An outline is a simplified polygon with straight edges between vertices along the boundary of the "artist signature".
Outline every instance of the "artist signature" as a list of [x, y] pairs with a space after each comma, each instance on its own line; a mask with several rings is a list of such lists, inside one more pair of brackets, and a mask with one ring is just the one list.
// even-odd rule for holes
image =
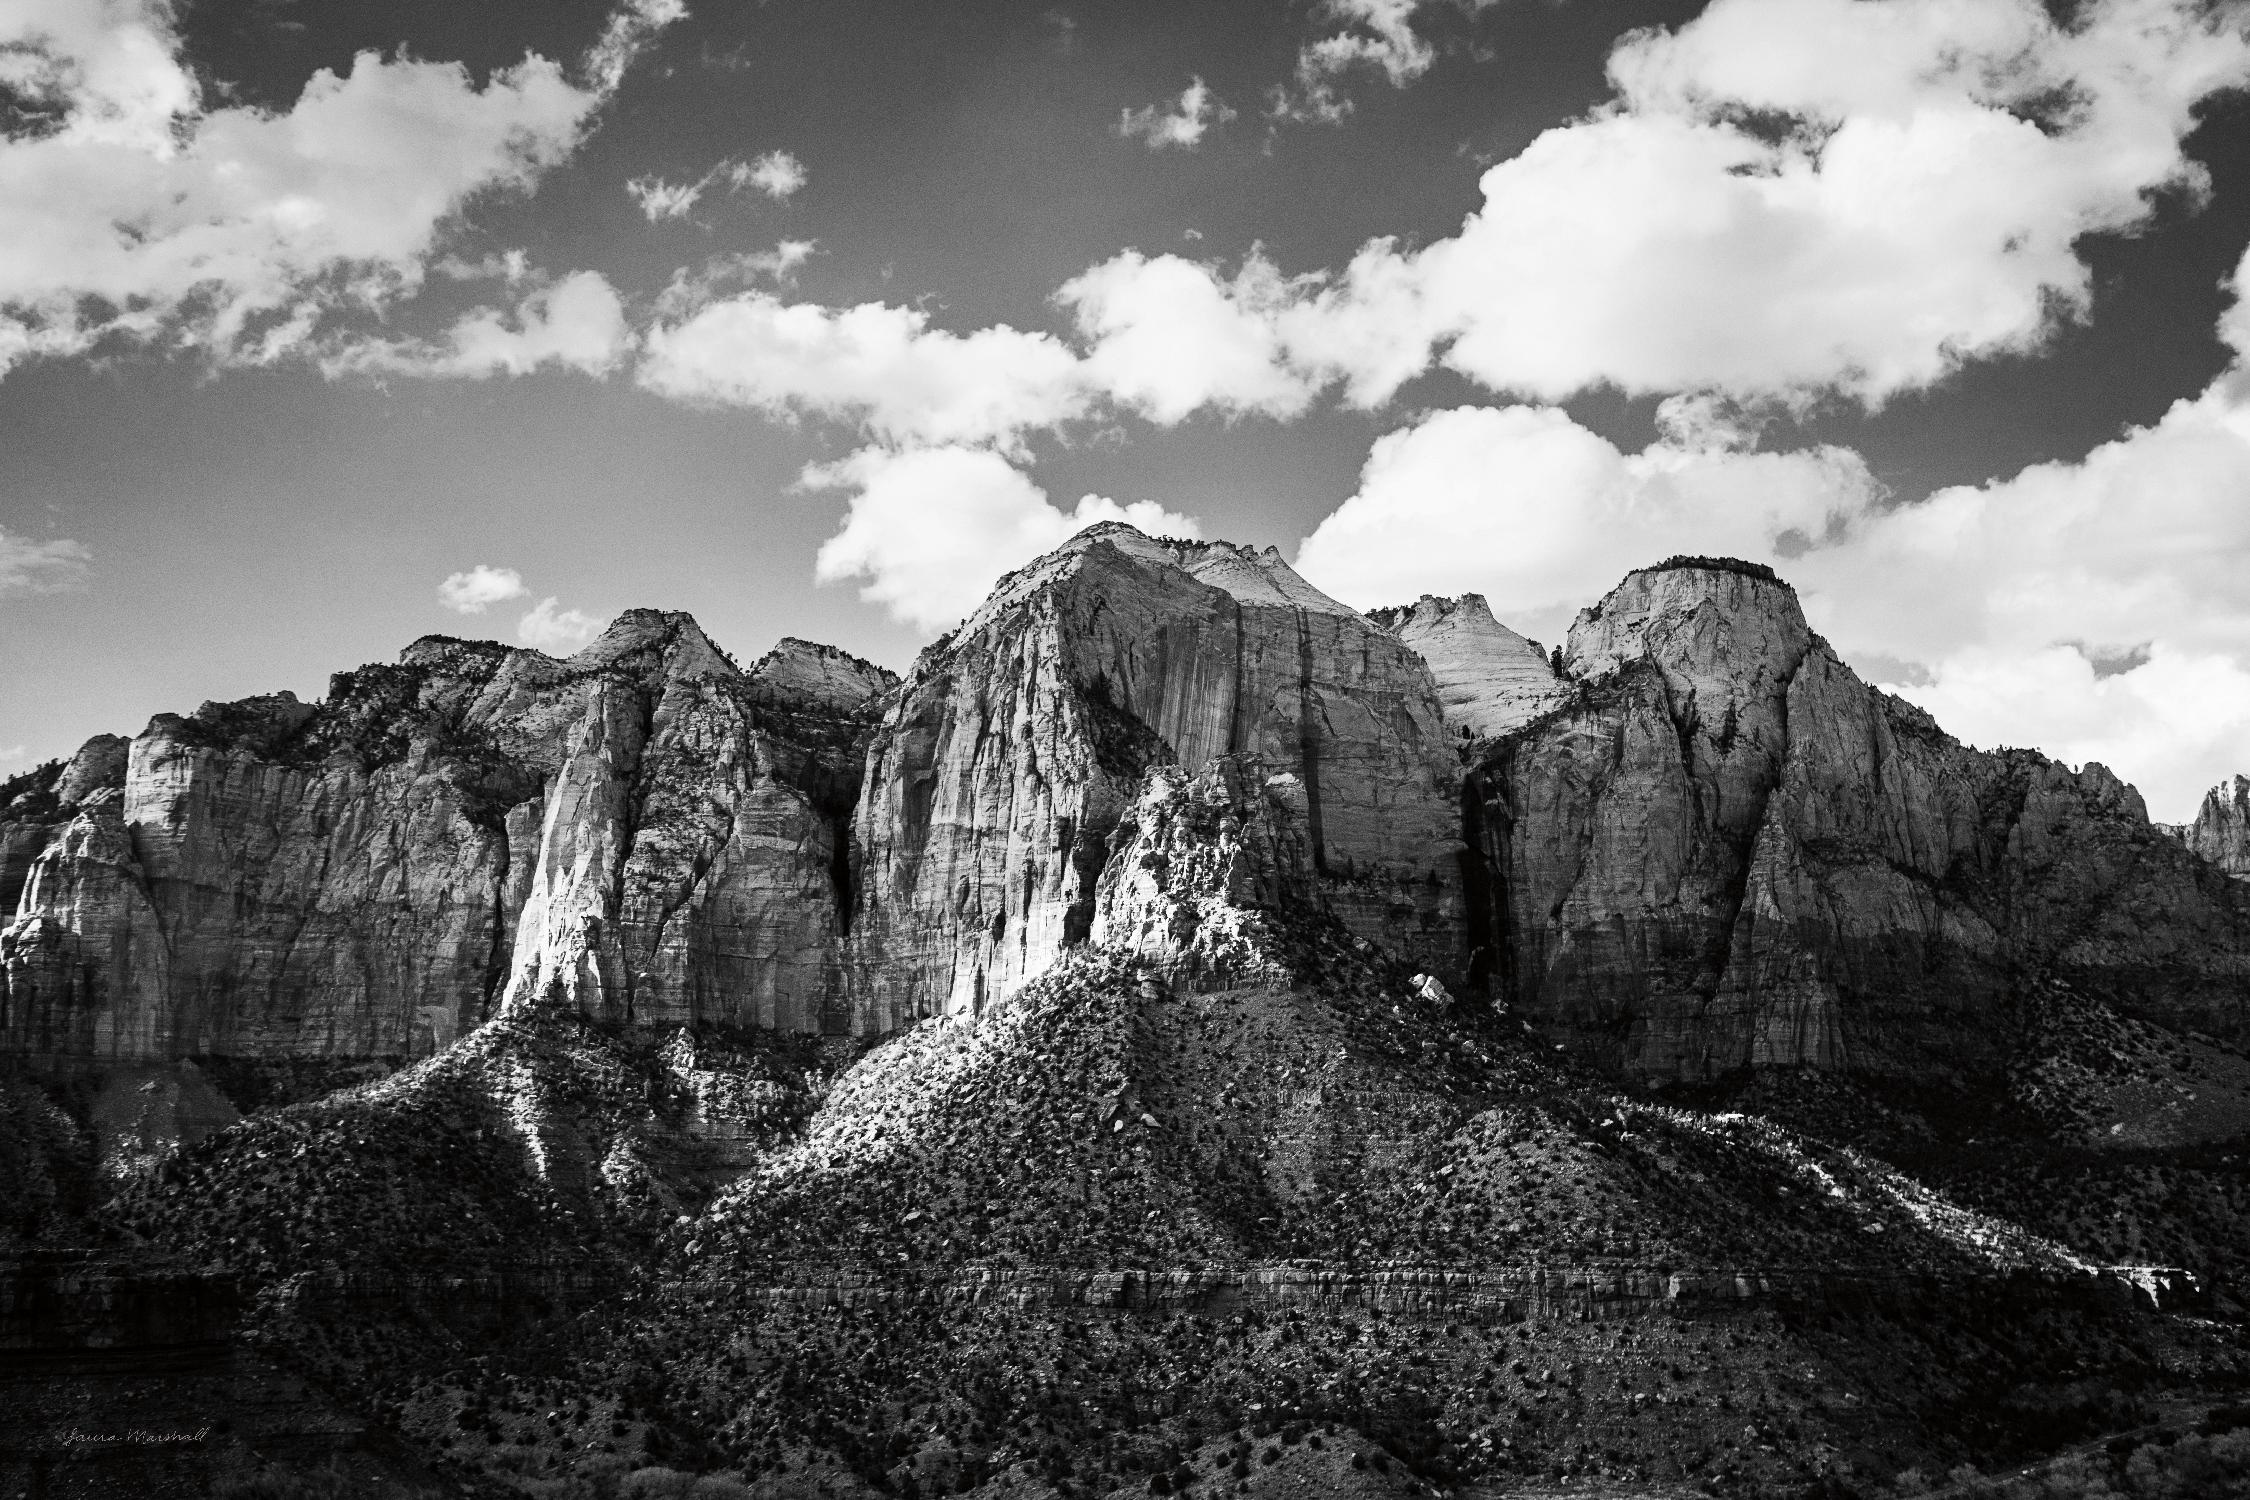
[[204, 1427], [196, 1429], [162, 1430], [139, 1428], [111, 1431], [94, 1431], [81, 1428], [68, 1429], [59, 1434], [64, 1445], [128, 1445], [135, 1446], [195, 1444], [205, 1441], [210, 1436], [211, 1428]]

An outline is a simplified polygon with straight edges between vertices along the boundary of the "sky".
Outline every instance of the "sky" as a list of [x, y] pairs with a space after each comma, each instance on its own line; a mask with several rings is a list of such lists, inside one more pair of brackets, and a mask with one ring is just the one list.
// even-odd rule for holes
[[1476, 590], [1508, 624], [1549, 643], [1628, 570], [1685, 551], [1773, 562], [1844, 658], [1972, 743], [2104, 762], [2173, 822], [2250, 761], [2250, 15], [2242, 4], [2001, 0], [1249, 0], [1212, 4], [413, 0], [0, 0], [0, 777], [162, 712], [281, 688], [317, 698], [329, 676], [437, 632], [571, 651], [624, 607], [687, 609], [743, 663], [796, 634], [902, 668], [1006, 572], [1097, 519], [1279, 548], [1319, 587], [1362, 608]]

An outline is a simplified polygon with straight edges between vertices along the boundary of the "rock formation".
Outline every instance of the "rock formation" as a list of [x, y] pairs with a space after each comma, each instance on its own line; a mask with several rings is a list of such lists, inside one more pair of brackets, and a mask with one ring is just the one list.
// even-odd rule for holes
[[2027, 752], [1988, 754], [1960, 746], [1914, 706], [1865, 686], [1806, 626], [1791, 591], [1764, 569], [1698, 562], [1637, 572], [1574, 623], [1565, 660], [1573, 690], [1566, 704], [1501, 740], [1479, 771], [1479, 820], [1493, 873], [1508, 996], [1543, 1026], [1644, 1079], [1704, 1079], [1752, 1065], [1806, 1065], [1945, 1079], [1996, 1067], [2010, 1040], [2009, 998], [2021, 976], [2052, 971], [2149, 1018], [2238, 1039], [2250, 1034], [2250, 899], [2150, 826], [2137, 794], [2096, 764], [2075, 773]]
[[2026, 980], [2063, 980], [2131, 1017], [2242, 1040], [2250, 971], [2250, 891], [2192, 850], [2240, 833], [2242, 801], [2215, 797], [2185, 847], [2150, 826], [2136, 794], [2097, 765], [2075, 773], [2029, 753], [1967, 750], [1911, 705], [1865, 686], [1808, 627], [1789, 587], [1759, 566], [1691, 558], [1636, 572], [1575, 622], [1557, 672], [1472, 595], [1363, 616], [1314, 590], [1275, 554], [1100, 525], [1011, 576], [904, 681], [835, 650], [789, 639], [744, 673], [686, 616], [634, 610], [572, 659], [435, 637], [335, 681], [319, 705], [283, 694], [158, 717], [131, 743], [109, 736], [0, 788], [0, 1049], [60, 1066], [148, 1064], [188, 1057], [371, 1059], [428, 1054], [505, 1008], [554, 1004], [635, 1028], [713, 1022], [872, 1037], [933, 1014], [987, 1011], [1082, 944], [1136, 953], [1189, 989], [1229, 982], [1241, 913], [1284, 909], [1332, 920], [1458, 995], [1491, 994], [1602, 1065], [1659, 1082], [1794, 1065], [1947, 1080], [2001, 1068]]
[[1225, 755], [1298, 783], [1319, 901], [1355, 931], [1436, 966], [1458, 963], [1463, 922], [1454, 763], [1427, 666], [1398, 640], [1305, 583], [1277, 555], [1222, 543], [1162, 542], [1113, 523], [1094, 527], [1008, 579], [957, 632], [923, 654], [876, 739], [854, 835], [863, 861], [854, 941], [863, 987], [860, 1022], [879, 1026], [929, 1014], [981, 1010], [1089, 936], [1111, 835], [1152, 767], [1174, 764], [1193, 774]]
[[1483, 596], [1470, 593], [1453, 600], [1424, 595], [1414, 606], [1371, 610], [1369, 619], [1397, 636], [1427, 662], [1438, 685], [1441, 709], [1448, 725], [1477, 738], [1492, 738], [1531, 720], [1555, 702], [1562, 687], [1549, 659], [1537, 645], [1496, 620]]
[[510, 999], [557, 992], [597, 1015], [653, 1020], [705, 1017], [799, 1028], [816, 1026], [834, 980], [842, 916], [835, 879], [871, 701], [891, 684], [887, 673], [824, 649], [791, 642], [744, 675], [684, 616], [635, 611], [571, 660], [432, 636], [412, 645], [397, 664], [338, 674], [320, 706], [284, 694], [155, 718], [117, 765], [117, 741], [95, 741], [40, 795], [18, 794], [0, 814], [10, 850], [37, 841], [13, 919], [0, 937], [0, 1045], [57, 1064], [139, 1062], [194, 1055], [343, 1058], [417, 1055], [445, 1045]]
[[2208, 791], [2194, 822], [2176, 829], [2167, 828], [2183, 845], [2237, 879], [2250, 880], [2250, 777], [2236, 775], [2230, 783], [2221, 783]]

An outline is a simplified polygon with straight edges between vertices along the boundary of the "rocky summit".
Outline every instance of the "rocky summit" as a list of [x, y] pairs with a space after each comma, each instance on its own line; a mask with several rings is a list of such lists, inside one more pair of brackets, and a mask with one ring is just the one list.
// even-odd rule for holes
[[792, 638], [744, 669], [685, 615], [634, 610], [572, 658], [436, 636], [334, 679], [317, 704], [279, 694], [166, 715], [0, 785], [0, 1375], [0, 1481], [10, 1494], [441, 1495], [618, 1500], [763, 1496], [2227, 1494], [2250, 1482], [2250, 891], [2242, 781], [2169, 830], [2108, 770], [1972, 748], [1851, 672], [1766, 567], [1677, 557], [1629, 575], [1550, 647], [1513, 632], [1478, 595], [1357, 613], [1263, 550], [1099, 525], [1017, 572], [904, 675]]

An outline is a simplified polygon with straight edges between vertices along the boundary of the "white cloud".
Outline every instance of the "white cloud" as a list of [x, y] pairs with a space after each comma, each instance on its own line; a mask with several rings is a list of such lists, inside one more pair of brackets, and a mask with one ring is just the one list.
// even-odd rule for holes
[[1255, 253], [1232, 281], [1221, 281], [1213, 268], [1169, 254], [1149, 257], [1130, 250], [1090, 269], [1060, 288], [1054, 298], [1071, 312], [1079, 335], [1087, 342], [1085, 377], [1113, 399], [1163, 425], [1175, 424], [1205, 406], [1226, 412], [1292, 416], [1308, 407], [1317, 385], [1289, 366], [1275, 319], [1297, 292]]
[[0, 369], [20, 358], [82, 352], [107, 339], [194, 348], [217, 360], [269, 361], [302, 349], [324, 314], [337, 308], [379, 306], [417, 290], [453, 216], [478, 193], [527, 187], [571, 151], [633, 54], [679, 6], [649, 3], [619, 11], [576, 82], [557, 63], [531, 55], [478, 87], [462, 65], [359, 54], [346, 74], [317, 71], [288, 111], [209, 105], [182, 52], [169, 7], [154, 0], [18, 0], [0, 20], [0, 82], [57, 118], [57, 128], [0, 139]]
[[331, 377], [347, 373], [478, 378], [525, 374], [552, 364], [599, 377], [622, 361], [634, 343], [618, 293], [599, 272], [579, 271], [527, 295], [511, 311], [482, 307], [464, 316], [436, 343], [370, 340], [346, 341], [323, 359], [323, 368]]
[[903, 451], [866, 449], [835, 463], [807, 468], [802, 481], [808, 489], [849, 491], [845, 524], [819, 550], [815, 574], [821, 583], [863, 578], [862, 598], [884, 606], [892, 617], [931, 633], [950, 625], [974, 609], [1001, 575], [1050, 550], [1084, 527], [1105, 520], [1122, 520], [1156, 534], [1197, 535], [1198, 523], [1145, 501], [1123, 506], [1100, 496], [1084, 496], [1070, 513], [1056, 508], [1032, 481], [990, 450], [945, 446]]
[[[2191, 816], [2204, 788], [2250, 766], [2250, 452], [2250, 329], [2241, 325], [2239, 300], [2222, 328], [2238, 352], [2237, 362], [2200, 395], [2179, 402], [2159, 421], [2100, 446], [2079, 463], [2043, 463], [1988, 485], [1943, 490], [1924, 503], [1870, 518], [1843, 547], [1819, 549], [1791, 566], [1806, 587], [1808, 610], [1842, 650], [1912, 662], [1926, 680], [1895, 685], [1957, 733], [1978, 743], [2035, 745], [2070, 762], [2099, 759], [2142, 788], [2155, 815], [2175, 822]], [[2237, 295], [2250, 288], [2250, 255], [2233, 278]]]
[[685, 216], [699, 200], [710, 178], [687, 184], [674, 184], [654, 175], [630, 179], [626, 185], [628, 194], [637, 202], [646, 218], [653, 223]]
[[596, 617], [575, 609], [561, 609], [557, 597], [549, 596], [542, 599], [518, 621], [517, 635], [525, 644], [550, 654], [566, 654], [582, 648], [598, 634], [604, 622]]
[[774, 200], [785, 200], [803, 188], [809, 180], [808, 170], [796, 156], [784, 150], [774, 150], [762, 154], [746, 165], [736, 164], [730, 175], [737, 188], [747, 183]]
[[1858, 455], [1837, 449], [1767, 454], [1661, 444], [1627, 455], [1556, 408], [1516, 407], [1441, 410], [1376, 441], [1356, 491], [1299, 548], [1298, 568], [1324, 590], [1361, 608], [1408, 601], [1425, 592], [1482, 592], [1516, 628], [1554, 640], [1576, 610], [1609, 590], [1625, 572], [1679, 552], [1772, 557], [1778, 537], [1818, 537], [1876, 502], [1878, 489]]
[[721, 160], [694, 182], [674, 183], [653, 174], [629, 179], [625, 188], [651, 224], [685, 217], [714, 185], [724, 181], [730, 194], [751, 187], [776, 200], [786, 199], [804, 186], [809, 177], [801, 161], [785, 151], [771, 151], [751, 161]]
[[25, 763], [29, 759], [27, 746], [22, 743], [11, 746], [0, 746], [0, 767], [10, 766]]
[[529, 592], [520, 574], [515, 569], [478, 564], [467, 570], [451, 574], [440, 583], [437, 590], [440, 602], [447, 608], [462, 614], [481, 614], [492, 605], [528, 596]]
[[[1712, 392], [1796, 404], [1837, 392], [1870, 405], [1938, 381], [1967, 361], [2034, 349], [2090, 301], [2081, 237], [2142, 226], [2162, 191], [2201, 192], [2206, 175], [2180, 148], [2203, 99], [2250, 82], [2249, 12], [2170, 0], [2097, 0], [2061, 26], [2034, 0], [1717, 0], [1693, 22], [1623, 37], [1609, 61], [1616, 98], [1584, 119], [1548, 130], [1482, 176], [1483, 205], [1456, 234], [1416, 251], [1372, 240], [1343, 275], [1293, 277], [1267, 315], [1284, 319], [1280, 349], [1298, 372], [1344, 380], [1353, 401], [1377, 403], [1436, 358], [1492, 390], [1549, 402], [1605, 385], [1634, 393]], [[1427, 64], [1407, 0], [1354, 0], [1348, 14], [1361, 27], [1308, 50], [1311, 81], [1379, 55], [1397, 82]]]
[[[1321, 587], [1363, 607], [1435, 592], [1482, 591], [1517, 629], [1550, 637], [1630, 568], [1678, 551], [1770, 560], [1799, 588], [1811, 623], [1878, 681], [1930, 709], [1948, 730], [1975, 744], [2034, 746], [2072, 765], [2098, 759], [2140, 788], [2157, 818], [2188, 819], [2208, 786], [2250, 767], [2250, 336], [2238, 303], [2221, 327], [2241, 357], [2204, 392], [2076, 462], [2043, 463], [1987, 485], [1948, 488], [1917, 504], [1889, 506], [1857, 455], [1842, 451], [1754, 453], [1740, 412], [1702, 397], [1666, 403], [1664, 441], [1629, 456], [1551, 408], [1460, 409], [1429, 416], [1376, 442], [1357, 492], [1303, 543], [1299, 565]], [[2237, 295], [2250, 290], [2250, 255], [2233, 278]]]
[[1237, 113], [1217, 98], [1200, 77], [1195, 77], [1174, 103], [1122, 110], [1116, 130], [1121, 137], [1142, 139], [1151, 150], [1167, 148], [1194, 149], [1211, 127], [1234, 119]]
[[673, 399], [742, 405], [777, 415], [807, 415], [857, 422], [878, 438], [894, 444], [1013, 443], [1024, 431], [1056, 425], [1083, 413], [1087, 398], [1074, 353], [1054, 337], [998, 325], [963, 336], [932, 328], [920, 310], [872, 302], [845, 309], [785, 301], [757, 290], [703, 306], [683, 321], [651, 329], [637, 377], [643, 386]]
[[728, 294], [767, 281], [779, 285], [793, 285], [797, 271], [818, 251], [817, 241], [783, 239], [768, 251], [736, 252], [709, 257], [699, 268], [679, 267], [667, 286], [654, 301], [657, 322], [678, 325]]
[[1283, 118], [1338, 124], [1350, 114], [1353, 104], [1337, 90], [1341, 76], [1362, 65], [1379, 69], [1395, 87], [1403, 87], [1425, 73], [1435, 60], [1435, 50], [1415, 32], [1410, 22], [1421, 0], [1325, 0], [1317, 12], [1324, 21], [1342, 23], [1344, 28], [1305, 45], [1298, 53], [1293, 88], [1276, 86], [1271, 95], [1271, 114]]
[[92, 556], [82, 544], [73, 540], [36, 541], [0, 529], [0, 598], [69, 591], [84, 586]]

